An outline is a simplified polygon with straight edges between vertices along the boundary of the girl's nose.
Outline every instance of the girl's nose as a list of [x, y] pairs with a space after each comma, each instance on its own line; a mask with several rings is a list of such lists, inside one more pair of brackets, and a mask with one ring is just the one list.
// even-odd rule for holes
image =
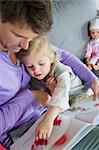
[[32, 69], [35, 73], [39, 71], [39, 66], [33, 66]]

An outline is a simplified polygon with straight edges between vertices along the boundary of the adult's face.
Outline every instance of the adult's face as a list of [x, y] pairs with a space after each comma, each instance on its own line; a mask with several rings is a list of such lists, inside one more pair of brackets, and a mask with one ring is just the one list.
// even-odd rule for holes
[[34, 38], [37, 36], [38, 36], [38, 34], [32, 31], [30, 27], [27, 25], [23, 25], [25, 26], [21, 27], [17, 24], [5, 23], [1, 23], [0, 21], [0, 50], [4, 50], [4, 49], [8, 51], [11, 51], [15, 53], [19, 52], [22, 47], [25, 50], [27, 50], [29, 45], [29, 42]]

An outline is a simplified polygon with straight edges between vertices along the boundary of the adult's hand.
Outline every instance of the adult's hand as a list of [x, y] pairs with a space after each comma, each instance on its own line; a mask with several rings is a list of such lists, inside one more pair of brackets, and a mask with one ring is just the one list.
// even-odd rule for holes
[[99, 80], [94, 80], [92, 83], [91, 87], [94, 93], [93, 98], [95, 100], [99, 100]]

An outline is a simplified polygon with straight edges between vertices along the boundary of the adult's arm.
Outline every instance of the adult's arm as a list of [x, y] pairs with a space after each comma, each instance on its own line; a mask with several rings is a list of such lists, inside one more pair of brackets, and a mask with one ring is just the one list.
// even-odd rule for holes
[[54, 46], [54, 50], [60, 55], [60, 60], [63, 64], [68, 65], [72, 68], [74, 73], [83, 81], [86, 87], [91, 87], [91, 86], [93, 82], [94, 81], [99, 79], [94, 75], [95, 74], [91, 72], [93, 71], [90, 71], [86, 65], [81, 62], [78, 58], [69, 52], [65, 50], [55, 47]]
[[11, 129], [28, 122], [28, 121], [32, 119], [33, 122], [37, 120], [45, 110], [46, 109], [40, 106], [36, 98], [33, 94], [29, 89], [25, 89], [25, 90], [16, 95], [16, 97], [12, 98], [13, 99], [4, 105], [1, 105], [0, 108], [0, 136], [1, 138], [3, 134], [6, 133], [11, 130]]

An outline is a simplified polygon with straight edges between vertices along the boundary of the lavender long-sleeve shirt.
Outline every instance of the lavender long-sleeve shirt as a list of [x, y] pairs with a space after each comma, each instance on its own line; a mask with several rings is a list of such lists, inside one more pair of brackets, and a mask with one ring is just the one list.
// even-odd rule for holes
[[0, 139], [3, 134], [10, 130], [14, 127], [27, 122], [28, 121], [32, 118], [34, 119], [33, 121], [37, 120], [40, 115], [44, 112], [44, 108], [41, 107], [32, 93], [27, 87], [28, 84], [30, 80], [30, 77], [26, 72], [23, 65], [15, 66], [17, 65], [12, 64], [9, 58], [9, 56], [7, 52], [4, 52], [0, 51]]
[[[34, 118], [34, 121], [46, 110], [40, 106], [36, 99], [33, 95], [31, 91], [27, 88], [27, 86], [30, 80], [30, 77], [26, 72], [23, 65], [15, 66], [17, 65], [12, 64], [10, 60], [7, 52], [4, 52], [0, 51], [0, 136], [1, 136], [8, 131], [14, 127], [24, 123], [25, 122], [29, 121], [32, 118]], [[97, 79], [97, 78], [92, 72], [88, 70], [86, 66], [81, 63], [75, 56], [66, 51], [60, 50], [62, 49], [56, 48], [54, 46], [55, 51], [56, 51], [60, 54], [61, 58], [61, 62], [68, 65], [73, 69], [74, 73], [80, 77], [83, 81], [85, 84], [85, 85], [89, 87], [92, 83], [93, 80]]]

